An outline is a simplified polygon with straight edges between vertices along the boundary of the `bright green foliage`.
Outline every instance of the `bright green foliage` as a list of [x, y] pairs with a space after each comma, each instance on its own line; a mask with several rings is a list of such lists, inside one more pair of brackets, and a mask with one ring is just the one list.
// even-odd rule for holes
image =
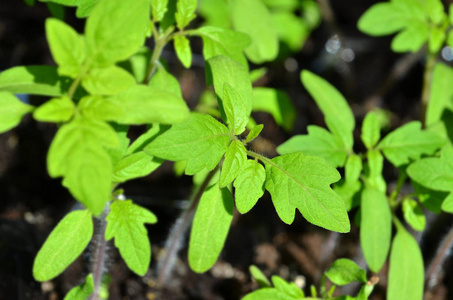
[[443, 202], [441, 207], [443, 211], [450, 213], [453, 213], [453, 192], [450, 192]]
[[376, 145], [380, 138], [380, 125], [378, 116], [373, 112], [369, 112], [365, 117], [365, 118], [362, 125], [362, 130], [361, 137], [362, 141], [367, 148], [367, 149], [371, 149]]
[[54, 98], [48, 101], [34, 110], [33, 115], [34, 119], [45, 122], [65, 122], [70, 120], [73, 115], [75, 111], [75, 106], [72, 100], [66, 96], [63, 96], [59, 98]]
[[94, 119], [99, 120], [111, 121], [120, 119], [123, 116], [124, 112], [121, 107], [117, 103], [110, 101], [110, 99], [97, 95], [90, 95], [82, 98], [77, 105], [77, 109], [86, 117]]
[[305, 299], [305, 296], [302, 290], [293, 283], [289, 283], [284, 280], [278, 276], [272, 276], [272, 282], [274, 285], [274, 287], [267, 286], [251, 293], [242, 298], [242, 300], [265, 300], [269, 299], [282, 300], [290, 300]]
[[168, 1], [169, 0], [151, 0], [151, 4], [153, 20], [154, 22], [158, 22], [163, 19], [164, 16], [167, 11]]
[[123, 69], [114, 65], [106, 67], [98, 68], [93, 68], [87, 75], [82, 78], [82, 86], [92, 95], [113, 95], [121, 92], [132, 86], [136, 84], [134, 77], [129, 73]]
[[173, 125], [171, 129], [158, 137], [145, 147], [144, 151], [153, 156], [174, 161], [188, 160], [188, 164], [186, 170], [186, 174], [192, 175], [205, 168], [212, 170], [218, 163], [228, 148], [231, 136], [227, 128], [210, 116], [201, 114], [193, 113], [188, 121], [184, 123]]
[[82, 252], [88, 244], [93, 234], [93, 227], [92, 216], [90, 212], [86, 210], [78, 210], [67, 214], [58, 224], [53, 230], [36, 256], [33, 267], [33, 275], [36, 280], [41, 281], [46, 281], [55, 277], [65, 270]]
[[281, 11], [271, 14], [272, 20], [280, 40], [286, 43], [292, 51], [299, 51], [302, 47], [306, 39], [310, 33], [310, 28], [303, 22], [301, 18], [290, 12]]
[[17, 97], [12, 94], [8, 92], [0, 91], [0, 134], [11, 129], [18, 125], [24, 115], [32, 111], [33, 111], [34, 107], [26, 104], [20, 101]]
[[[275, 288], [269, 288], [271, 287], [267, 288], [263, 288], [255, 291], [249, 294], [242, 298], [240, 299], [243, 300], [293, 300], [295, 299], [281, 292]], [[300, 298], [298, 299], [302, 299], [304, 298]]]
[[325, 129], [315, 125], [311, 125], [307, 127], [308, 133], [307, 135], [298, 135], [291, 138], [277, 148], [278, 153], [283, 154], [291, 153], [300, 151], [307, 155], [311, 155], [323, 157], [326, 160], [334, 167], [344, 166], [347, 157], [347, 153], [341, 140], [339, 137], [334, 135]]
[[39, 1], [45, 2], [49, 1], [67, 6], [77, 6], [77, 11], [76, 13], [77, 17], [81, 18], [86, 17], [90, 14], [92, 10], [99, 0], [41, 0]]
[[197, 35], [201, 37], [203, 41], [203, 55], [206, 61], [213, 57], [220, 55], [226, 56], [234, 60], [248, 69], [248, 63], [242, 51], [252, 42], [249, 36], [241, 32], [234, 31], [229, 29], [210, 26], [204, 26], [197, 29], [188, 31], [189, 34], [193, 35]]
[[59, 130], [51, 145], [48, 155], [48, 169], [50, 176], [54, 177], [65, 176], [64, 186], [67, 186], [76, 199], [83, 203], [94, 215], [99, 215], [110, 197], [112, 169], [112, 164], [109, 156], [102, 147], [107, 146], [114, 147], [118, 145], [118, 137], [114, 130], [107, 124], [103, 122], [79, 116], [70, 122], [62, 126]]
[[143, 45], [147, 26], [149, 21], [149, 1], [145, 0], [134, 0], [130, 1], [116, 0], [98, 2], [87, 21], [85, 30], [86, 36], [87, 56], [91, 63], [97, 66], [108, 66], [113, 64], [118, 61], [126, 59], [133, 54]]
[[235, 192], [235, 199], [236, 207], [239, 212], [243, 214], [247, 213], [256, 203], [262, 196], [264, 193], [264, 184], [266, 177], [265, 170], [263, 166], [255, 160], [247, 160], [242, 164], [239, 174], [234, 182]]
[[322, 17], [321, 10], [317, 2], [313, 0], [302, 0], [301, 3], [302, 14], [301, 14], [307, 26], [312, 29], [316, 28], [322, 21]]
[[132, 179], [141, 177], [146, 176], [152, 172], [160, 166], [163, 162], [163, 159], [155, 158], [143, 151], [139, 151], [139, 152], [126, 156], [119, 161], [113, 168], [113, 176], [112, 180], [115, 182], [124, 182]]
[[285, 281], [285, 280], [278, 276], [275, 275], [271, 277], [272, 282], [276, 289], [281, 293], [285, 294], [293, 299], [301, 299], [305, 296], [302, 290], [295, 285], [295, 283], [289, 283]]
[[444, 192], [432, 190], [425, 187], [417, 183], [416, 181], [412, 180], [411, 183], [412, 187], [413, 187], [418, 199], [423, 206], [433, 212], [439, 214], [441, 210], [442, 203], [447, 196], [448, 196], [448, 192]]
[[346, 162], [345, 167], [345, 179], [334, 186], [334, 190], [343, 198], [345, 202], [346, 210], [349, 211], [354, 207], [359, 204], [358, 201], [354, 201], [357, 193], [359, 192], [362, 186], [361, 182], [359, 179], [362, 169], [362, 162], [361, 158], [357, 155], [354, 154], [349, 156]]
[[272, 19], [268, 9], [260, 0], [230, 0], [231, 16], [234, 28], [239, 31], [247, 34], [251, 37], [252, 41], [251, 45], [245, 49], [245, 52], [250, 61], [257, 64], [272, 60], [276, 58], [279, 49], [278, 38], [276, 30], [272, 23]]
[[229, 28], [231, 23], [230, 16], [230, 9], [227, 2], [223, 0], [201, 0], [197, 2], [199, 2], [198, 11], [199, 15], [205, 20], [204, 25], [215, 26], [221, 28]]
[[414, 121], [402, 126], [389, 134], [378, 144], [378, 148], [382, 151], [386, 158], [394, 165], [398, 167], [407, 164], [412, 160], [419, 159], [424, 154], [432, 154], [444, 144], [445, 140], [433, 133], [421, 130], [421, 123], [417, 121]]
[[67, 25], [63, 22], [57, 19], [50, 18], [46, 20], [46, 33], [52, 55], [58, 66], [58, 72], [60, 75], [64, 75], [75, 78], [79, 75], [83, 63], [85, 59], [85, 46], [83, 38], [71, 27]]
[[252, 141], [259, 135], [262, 130], [264, 126], [265, 125], [260, 124], [253, 127], [248, 134], [246, 138], [245, 143], [248, 143]]
[[58, 96], [62, 95], [64, 88], [68, 86], [66, 80], [58, 75], [57, 71], [57, 67], [51, 66], [19, 66], [7, 70], [0, 73], [0, 91], [7, 91], [13, 93], [18, 93], [51, 96]]
[[409, 225], [415, 230], [419, 231], [423, 231], [425, 228], [426, 223], [426, 219], [424, 214], [422, 210], [416, 201], [410, 198], [407, 198], [403, 200], [402, 207], [404, 215], [404, 218]]
[[225, 242], [233, 216], [234, 204], [231, 192], [226, 188], [220, 188], [218, 183], [208, 188], [204, 193], [200, 200], [194, 219], [190, 237], [188, 258], [191, 269], [198, 273], [203, 273], [213, 266], [219, 256]]
[[156, 89], [166, 90], [167, 91], [173, 93], [182, 99], [182, 94], [180, 86], [178, 80], [172, 75], [166, 71], [163, 67], [159, 67], [154, 75], [151, 79], [149, 83], [149, 86]]
[[254, 265], [252, 265], [249, 267], [249, 271], [251, 275], [261, 288], [262, 287], [270, 287], [271, 285], [270, 281], [267, 278], [261, 271], [259, 268]]
[[175, 15], [175, 19], [177, 24], [177, 27], [182, 30], [185, 27], [196, 17], [195, 13], [197, 6], [197, 0], [178, 0], [177, 3], [177, 10]]
[[453, 108], [453, 90], [451, 87], [451, 82], [453, 82], [453, 69], [446, 65], [441, 63], [437, 63], [435, 67], [433, 72], [430, 92], [430, 98], [427, 109], [426, 116], [426, 125], [429, 126], [441, 120], [443, 112], [447, 108]]
[[327, 229], [340, 232], [348, 232], [350, 229], [349, 221], [342, 198], [331, 189], [329, 185], [339, 180], [340, 176], [336, 170], [322, 158], [310, 156], [304, 156], [301, 152], [283, 155], [272, 159], [264, 161], [266, 165], [266, 179], [265, 188], [270, 192], [276, 211], [284, 223], [291, 224], [295, 216], [295, 208], [297, 208], [308, 221], [314, 224]]
[[178, 58], [184, 66], [186, 68], [190, 68], [192, 61], [192, 54], [189, 41], [185, 36], [181, 35], [176, 35], [174, 38], [174, 45], [176, 53]]
[[296, 110], [294, 106], [288, 96], [282, 91], [270, 88], [258, 87], [253, 89], [253, 111], [261, 111], [266, 112], [271, 114], [278, 125], [284, 128], [288, 132], [292, 130], [294, 123], [296, 119]]
[[71, 289], [66, 295], [64, 299], [65, 300], [86, 300], [93, 293], [94, 289], [94, 284], [93, 275], [90, 273], [86, 278], [84, 283]]
[[337, 259], [325, 273], [325, 274], [334, 284], [341, 285], [345, 285], [355, 281], [363, 283], [367, 283], [366, 271], [358, 266], [356, 263], [351, 260], [347, 259]]
[[336, 136], [340, 137], [346, 150], [352, 149], [353, 143], [353, 139], [352, 132], [355, 126], [355, 120], [352, 112], [345, 99], [338, 90], [333, 87], [332, 85], [322, 78], [304, 69], [301, 74], [301, 79], [303, 84], [313, 98], [324, 115], [326, 124], [330, 131]]
[[397, 233], [393, 241], [390, 257], [390, 268], [388, 278], [387, 300], [421, 300], [423, 297], [424, 275], [424, 269], [423, 258], [419, 247], [416, 241], [404, 228], [397, 220]]
[[140, 124], [155, 123], [170, 124], [184, 122], [189, 116], [189, 110], [183, 99], [171, 92], [142, 85], [134, 85], [126, 90], [108, 99], [122, 109], [124, 113], [119, 117], [114, 120], [121, 124]]
[[383, 169], [384, 159], [380, 151], [376, 150], [368, 150], [367, 153], [367, 162], [365, 170], [365, 186], [376, 189], [384, 193], [386, 192], [386, 183], [383, 177], [382, 173]]
[[249, 117], [249, 116], [242, 100], [239, 94], [226, 82], [224, 85], [224, 91], [222, 101], [223, 107], [226, 117], [226, 122], [234, 134], [237, 135], [241, 134], [245, 130]]
[[233, 181], [239, 174], [243, 165], [244, 165], [247, 159], [246, 149], [241, 141], [234, 139], [230, 144], [228, 150], [225, 155], [225, 159], [222, 165], [222, 169], [219, 182], [221, 188], [225, 187]]
[[361, 248], [362, 248], [366, 262], [371, 270], [377, 273], [382, 267], [386, 260], [390, 248], [391, 236], [391, 222], [392, 214], [385, 194], [378, 190], [370, 188], [366, 188], [362, 191], [361, 200], [361, 212], [360, 235]]
[[144, 223], [153, 224], [157, 222], [157, 218], [149, 211], [137, 205], [133, 204], [131, 200], [122, 201], [118, 200], [111, 205], [109, 214], [106, 219], [108, 223], [107, 224], [105, 235], [106, 240], [115, 239], [115, 244], [129, 268], [137, 274], [143, 276], [146, 272], [150, 262], [151, 254], [151, 250], [146, 228], [145, 229]]

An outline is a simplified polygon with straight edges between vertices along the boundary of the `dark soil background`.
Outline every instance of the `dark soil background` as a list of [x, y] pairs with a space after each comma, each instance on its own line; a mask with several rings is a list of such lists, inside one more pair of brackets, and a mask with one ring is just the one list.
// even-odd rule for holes
[[[174, 269], [165, 287], [156, 287], [157, 259], [165, 253], [163, 247], [171, 227], [188, 203], [191, 192], [191, 177], [174, 177], [171, 163], [166, 163], [150, 176], [123, 185], [127, 196], [154, 212], [160, 221], [156, 224], [148, 227], [153, 253], [150, 271], [143, 277], [138, 277], [128, 270], [115, 248], [110, 244], [107, 270], [110, 275], [109, 299], [238, 299], [258, 286], [250, 278], [248, 267], [252, 264], [258, 265], [266, 275], [278, 275], [288, 280], [294, 281], [308, 293], [311, 283], [319, 287], [322, 273], [337, 257], [348, 257], [365, 267], [359, 244], [358, 228], [353, 225], [350, 234], [333, 233], [308, 224], [299, 213], [294, 223], [289, 227], [279, 220], [267, 193], [247, 215], [236, 214], [225, 247], [217, 264], [205, 274], [195, 274], [188, 268], [185, 241], [176, 261]], [[264, 113], [253, 114], [257, 121], [265, 125], [262, 138], [255, 143], [255, 149], [270, 156], [276, 155], [275, 147], [293, 135], [305, 133], [307, 124], [324, 125], [322, 115], [301, 85], [299, 77], [301, 69], [309, 69], [321, 75], [343, 92], [352, 106], [359, 126], [365, 113], [376, 106], [392, 111], [392, 128], [421, 117], [420, 100], [424, 62], [421, 55], [397, 55], [390, 51], [390, 38], [373, 38], [360, 33], [356, 28], [357, 19], [376, 1], [364, 0], [343, 1], [331, 1], [334, 18], [326, 21], [313, 33], [300, 53], [285, 54], [276, 62], [266, 65], [270, 72], [257, 84], [282, 89], [288, 93], [297, 109], [298, 117], [293, 131], [288, 133], [279, 128], [270, 116]], [[89, 249], [59, 277], [49, 282], [41, 283], [34, 281], [31, 271], [34, 257], [47, 236], [57, 222], [77, 204], [71, 196], [60, 184], [60, 180], [50, 179], [47, 173], [45, 160], [48, 148], [57, 128], [54, 124], [37, 123], [28, 116], [18, 127], [0, 136], [0, 299], [62, 299], [69, 289], [83, 281], [91, 265]], [[31, 7], [19, 0], [0, 0], [0, 71], [19, 65], [53, 64], [44, 33], [44, 21], [50, 14], [44, 2]], [[204, 87], [204, 69], [199, 40], [195, 42], [194, 66], [189, 70], [182, 69], [170, 45], [165, 49], [163, 56], [180, 81], [184, 96], [193, 108]], [[450, 215], [437, 216], [427, 211], [428, 230], [415, 236], [420, 242], [427, 267], [453, 222]], [[425, 299], [453, 299], [453, 271], [451, 262], [447, 257], [425, 295]], [[380, 280], [371, 299], [385, 299], [387, 265], [378, 275]], [[339, 34], [342, 47], [337, 54], [328, 54], [325, 45], [334, 34]], [[75, 18], [73, 9], [66, 9], [66, 21], [82, 33], [84, 22]], [[390, 165], [385, 165], [385, 175], [390, 187], [396, 178], [395, 171]], [[356, 56], [350, 63], [340, 57], [343, 49], [351, 49]], [[358, 292], [359, 286], [351, 284], [337, 291], [353, 295]], [[359, 130], [356, 134], [357, 151], [362, 151]], [[47, 99], [36, 97], [30, 99], [32, 104], [39, 104]], [[138, 135], [142, 127], [131, 133]], [[355, 210], [349, 216], [354, 221]]]

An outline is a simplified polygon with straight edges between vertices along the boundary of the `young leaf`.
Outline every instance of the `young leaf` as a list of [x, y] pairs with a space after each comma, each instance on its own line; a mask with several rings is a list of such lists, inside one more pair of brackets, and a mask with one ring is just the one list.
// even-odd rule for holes
[[422, 210], [416, 201], [412, 199], [406, 197], [403, 201], [402, 209], [403, 207], [404, 218], [409, 225], [415, 230], [419, 231], [423, 231], [425, 227], [426, 223], [426, 219], [424, 214]]
[[252, 292], [248, 294], [240, 300], [266, 300], [270, 299], [275, 300], [294, 300], [294, 298], [289, 296], [275, 288], [269, 288], [262, 288]]
[[403, 30], [392, 40], [391, 49], [396, 52], [405, 52], [409, 51], [414, 52], [418, 51], [428, 39], [429, 33], [429, 24], [427, 24], [425, 20], [421, 21], [413, 21], [409, 23], [407, 27]]
[[441, 208], [442, 204], [449, 193], [447, 192], [436, 191], [425, 187], [417, 183], [416, 181], [412, 180], [411, 183], [413, 187], [418, 199], [423, 206], [429, 210], [437, 214], [441, 213]]
[[304, 43], [306, 39], [310, 33], [310, 29], [301, 17], [296, 15], [291, 12], [280, 11], [274, 13], [271, 15], [273, 23], [280, 40], [287, 44], [292, 51], [296, 52], [301, 50]]
[[378, 190], [369, 188], [365, 188], [362, 192], [361, 199], [361, 208], [360, 239], [361, 245], [365, 259], [370, 269], [374, 272], [379, 272], [386, 260], [390, 248], [391, 236], [391, 211], [385, 194]]
[[385, 156], [391, 163], [397, 167], [406, 164], [413, 160], [419, 159], [423, 154], [432, 154], [443, 145], [445, 144], [445, 140], [437, 135], [430, 132], [421, 130], [421, 123], [417, 121], [413, 121], [401, 127], [390, 133], [378, 144], [378, 148], [383, 152]]
[[197, 6], [198, 1], [196, 0], [179, 0], [177, 1], [175, 18], [177, 25], [177, 27], [181, 30], [185, 27], [196, 17], [195, 13]]
[[137, 274], [143, 276], [146, 272], [150, 263], [151, 253], [151, 248], [147, 232], [144, 223], [153, 224], [157, 222], [155, 215], [146, 209], [137, 205], [133, 204], [131, 200], [121, 201], [113, 201], [110, 211], [106, 219], [108, 223], [106, 228], [105, 235], [106, 240], [115, 239], [115, 246], [118, 248], [121, 255], [130, 269]]
[[355, 182], [359, 180], [361, 174], [362, 168], [362, 160], [360, 156], [355, 154], [353, 154], [348, 157], [345, 167], [345, 176], [346, 182]]
[[84, 300], [88, 299], [91, 294], [93, 293], [94, 289], [94, 284], [93, 275], [90, 273], [86, 278], [84, 283], [71, 289], [66, 295], [64, 299], [65, 300]]
[[235, 192], [235, 199], [236, 207], [241, 214], [247, 213], [256, 203], [262, 196], [264, 193], [264, 184], [266, 176], [264, 167], [261, 164], [254, 160], [247, 160], [243, 165], [241, 169], [239, 174], [234, 182]]
[[244, 131], [249, 119], [249, 115], [247, 115], [247, 111], [241, 98], [239, 94], [235, 91], [231, 85], [226, 82], [224, 84], [224, 89], [222, 101], [224, 111], [226, 115], [226, 122], [235, 135], [239, 135]]
[[225, 126], [210, 116], [194, 113], [192, 113], [190, 119], [184, 123], [173, 125], [171, 129], [159, 136], [143, 149], [144, 151], [153, 156], [174, 161], [188, 160], [188, 165], [186, 169], [186, 174], [195, 174], [187, 170], [190, 164], [198, 164], [196, 169], [193, 165], [192, 170], [206, 168], [211, 171], [218, 163], [228, 148], [231, 138], [229, 131]]
[[265, 112], [270, 113], [278, 125], [282, 127], [288, 132], [292, 131], [296, 118], [296, 110], [290, 99], [287, 94], [282, 91], [270, 88], [261, 87], [253, 88], [253, 111], [261, 111]]
[[226, 186], [232, 182], [239, 174], [243, 165], [244, 165], [247, 159], [246, 149], [241, 141], [237, 140], [233, 140], [230, 144], [228, 150], [225, 155], [225, 159], [223, 163], [220, 178], [220, 187], [222, 188]]
[[192, 61], [192, 54], [189, 41], [185, 36], [181, 35], [176, 35], [174, 38], [174, 45], [177, 56], [185, 68], [190, 68]]
[[448, 194], [448, 195], [444, 200], [442, 203], [441, 209], [446, 212], [451, 213], [453, 214], [453, 191]]
[[267, 278], [261, 271], [259, 268], [254, 265], [252, 265], [249, 267], [249, 271], [253, 278], [258, 284], [261, 288], [266, 287], [270, 287], [271, 285], [271, 284]]
[[115, 148], [118, 144], [118, 135], [109, 125], [103, 122], [79, 116], [60, 128], [50, 147], [48, 155], [48, 170], [51, 177], [65, 176], [64, 183], [77, 200], [81, 202], [95, 215], [101, 214], [105, 204], [110, 198], [112, 169], [112, 162], [107, 152], [103, 149], [103, 145]]
[[324, 115], [327, 126], [333, 134], [341, 138], [346, 149], [351, 151], [353, 144], [353, 139], [352, 132], [355, 126], [355, 120], [352, 112], [347, 102], [338, 90], [329, 83], [320, 77], [304, 69], [301, 74], [301, 79], [303, 84], [313, 98]]
[[109, 98], [110, 101], [123, 109], [124, 113], [119, 117], [115, 121], [121, 124], [132, 124], [137, 125], [142, 124], [157, 123], [170, 124], [184, 122], [189, 116], [189, 110], [184, 100], [173, 93], [163, 90], [141, 85], [134, 85], [126, 90]]
[[274, 275], [271, 279], [276, 289], [283, 294], [290, 297], [292, 299], [303, 299], [305, 296], [302, 290], [299, 288], [293, 283], [289, 283], [285, 281], [285, 280], [278, 276]]
[[83, 115], [89, 118], [100, 120], [109, 121], [113, 121], [118, 119], [122, 117], [125, 112], [121, 106], [117, 103], [110, 101], [110, 99], [97, 95], [90, 95], [82, 98], [79, 102], [77, 108]]
[[201, 37], [203, 41], [203, 56], [206, 61], [213, 57], [221, 55], [229, 57], [242, 65], [246, 68], [248, 68], [248, 63], [243, 53], [245, 48], [250, 45], [251, 41], [249, 36], [241, 32], [234, 31], [229, 29], [210, 26], [204, 26], [197, 29], [187, 32], [192, 35], [196, 35]]
[[254, 140], [261, 132], [264, 126], [265, 125], [260, 124], [255, 126], [250, 130], [250, 131], [247, 136], [245, 142], [248, 143]]
[[19, 66], [7, 70], [0, 73], [0, 91], [7, 91], [13, 93], [28, 94], [41, 95], [53, 97], [62, 95], [64, 90], [69, 87], [69, 81], [58, 75], [57, 71], [57, 67], [51, 66]]
[[32, 111], [35, 108], [20, 101], [17, 97], [12, 94], [8, 92], [0, 91], [0, 133], [5, 132], [18, 125], [24, 115]]
[[444, 109], [449, 105], [448, 101], [453, 98], [453, 89], [450, 88], [451, 84], [453, 81], [453, 68], [450, 67], [442, 63], [437, 63], [434, 68], [430, 92], [430, 97], [427, 109], [426, 116], [426, 126], [430, 126], [441, 119]]
[[371, 149], [376, 145], [380, 138], [380, 125], [378, 116], [373, 112], [369, 112], [365, 117], [365, 118], [362, 125], [362, 129], [361, 138], [364, 144], [367, 148], [367, 149]]
[[82, 86], [92, 95], [113, 95], [123, 91], [132, 86], [136, 84], [134, 77], [128, 72], [122, 68], [114, 65], [108, 67], [98, 68], [94, 68], [90, 70], [89, 74], [88, 74], [82, 78]]
[[347, 156], [347, 152], [341, 140], [338, 136], [332, 134], [324, 128], [313, 125], [307, 127], [308, 133], [307, 135], [297, 135], [291, 138], [277, 148], [277, 153], [284, 154], [291, 153], [300, 151], [307, 155], [320, 156], [329, 162], [332, 166], [337, 167], [344, 166]]
[[252, 44], [244, 50], [250, 60], [254, 63], [257, 64], [275, 59], [278, 53], [279, 48], [277, 32], [273, 25], [271, 15], [269, 11], [262, 1], [258, 0], [234, 0], [230, 2], [232, 22], [235, 29], [241, 32], [248, 34], [252, 40]]
[[65, 122], [69, 120], [73, 115], [75, 111], [75, 106], [72, 100], [66, 96], [63, 96], [59, 98], [53, 98], [37, 108], [33, 113], [34, 119], [45, 122]]
[[46, 35], [53, 58], [58, 65], [58, 72], [60, 75], [64, 75], [75, 78], [79, 75], [81, 67], [85, 59], [85, 46], [84, 41], [80, 35], [71, 27], [58, 19], [50, 18], [46, 20]]
[[162, 20], [166, 12], [167, 12], [168, 0], [151, 0], [151, 4], [153, 20], [154, 22], [158, 22]]
[[384, 179], [382, 174], [384, 161], [383, 155], [381, 154], [379, 150], [373, 149], [375, 150], [367, 150], [367, 162], [365, 170], [366, 179], [365, 183], [367, 187], [373, 188], [378, 190], [384, 193], [386, 192], [386, 182]]
[[166, 69], [158, 65], [158, 68], [156, 72], [152, 77], [149, 83], [149, 86], [153, 88], [158, 89], [165, 90], [173, 93], [182, 99], [182, 95], [181, 88], [177, 79], [172, 75], [165, 70]]
[[195, 215], [191, 231], [189, 246], [189, 252], [188, 256], [191, 269], [198, 273], [202, 273], [206, 271], [214, 265], [218, 258], [225, 242], [233, 216], [234, 202], [230, 191], [226, 188], [220, 188], [218, 184], [215, 184], [207, 189], [202, 196]]
[[114, 166], [113, 171], [113, 176], [112, 180], [115, 182], [124, 182], [132, 179], [141, 177], [146, 176], [152, 172], [156, 169], [165, 161], [159, 158], [155, 158], [151, 156], [143, 151], [139, 151], [123, 158]]
[[130, 1], [116, 0], [100, 1], [94, 8], [91, 15], [87, 21], [85, 31], [86, 36], [87, 56], [96, 66], [108, 66], [127, 58], [136, 52], [139, 47], [143, 45], [145, 38], [146, 29], [148, 25], [150, 8], [148, 0], [136, 0]]
[[33, 267], [33, 275], [36, 280], [41, 281], [46, 281], [55, 277], [65, 270], [82, 252], [88, 244], [93, 234], [93, 227], [92, 216], [90, 212], [86, 210], [78, 210], [69, 213], [61, 220], [48, 237], [38, 253], [35, 259]]
[[334, 284], [339, 285], [345, 285], [355, 281], [363, 283], [367, 283], [366, 271], [358, 266], [354, 261], [347, 259], [337, 259], [332, 265], [325, 273], [325, 274]]
[[388, 278], [387, 300], [421, 300], [423, 297], [424, 275], [424, 267], [423, 258], [419, 246], [416, 241], [404, 228], [397, 220], [397, 233], [393, 241], [390, 257], [390, 266]]
[[270, 192], [274, 205], [279, 216], [285, 223], [290, 224], [294, 221], [296, 207], [308, 221], [314, 224], [327, 229], [339, 232], [349, 232], [350, 228], [349, 219], [342, 198], [331, 189], [329, 185], [339, 180], [340, 176], [336, 170], [322, 158], [309, 156], [305, 156], [301, 153], [291, 153], [268, 160], [264, 161], [266, 165], [266, 179], [265, 188]]
[[429, 29], [429, 34], [428, 47], [430, 52], [433, 53], [438, 53], [441, 48], [443, 45], [447, 37], [445, 33], [445, 28], [431, 27]]

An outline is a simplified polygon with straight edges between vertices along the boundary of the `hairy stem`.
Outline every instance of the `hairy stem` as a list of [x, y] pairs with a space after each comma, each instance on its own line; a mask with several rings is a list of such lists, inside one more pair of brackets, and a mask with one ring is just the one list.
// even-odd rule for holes
[[160, 36], [159, 36], [157, 31], [153, 26], [153, 34], [155, 37], [155, 45], [154, 50], [148, 65], [145, 78], [143, 83], [146, 84], [150, 81], [152, 77], [155, 72], [158, 65], [158, 61], [161, 55], [163, 49], [168, 42], [171, 38], [171, 35], [175, 27], [171, 26]]
[[429, 101], [431, 90], [432, 75], [434, 67], [436, 62], [437, 56], [437, 54], [428, 53], [427, 58], [426, 64], [424, 72], [423, 84], [422, 95], [422, 112], [421, 119], [424, 124], [425, 122], [427, 108]]
[[433, 287], [437, 284], [441, 276], [440, 274], [442, 270], [442, 266], [449, 254], [450, 250], [453, 246], [453, 227], [452, 227], [442, 242], [440, 247], [437, 252], [433, 260], [430, 264], [427, 270], [426, 274], [425, 283], [426, 291], [430, 290]]
[[101, 216], [95, 219], [95, 228], [93, 244], [93, 260], [92, 271], [94, 283], [94, 290], [89, 299], [92, 300], [99, 300], [99, 293], [102, 280], [103, 274], [105, 270], [105, 263], [107, 251], [107, 242], [105, 239], [105, 232], [107, 223], [106, 218], [109, 212], [110, 207], [108, 202]]
[[182, 242], [192, 220], [197, 207], [204, 192], [208, 186], [211, 180], [218, 171], [219, 167], [215, 167], [206, 177], [193, 196], [189, 208], [185, 210], [175, 223], [170, 231], [169, 236], [165, 244], [165, 253], [163, 258], [159, 261], [157, 269], [158, 273], [157, 284], [160, 288], [165, 285], [166, 281], [172, 270], [178, 252], [182, 246]]

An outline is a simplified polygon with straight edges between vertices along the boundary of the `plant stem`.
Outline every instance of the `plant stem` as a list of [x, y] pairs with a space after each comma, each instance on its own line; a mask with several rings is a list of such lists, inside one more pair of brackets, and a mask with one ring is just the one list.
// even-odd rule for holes
[[106, 254], [107, 246], [107, 242], [105, 239], [105, 232], [107, 223], [106, 218], [109, 212], [110, 207], [108, 202], [101, 216], [95, 219], [95, 229], [93, 245], [93, 262], [92, 269], [94, 284], [94, 290], [89, 299], [92, 300], [99, 300], [99, 292], [102, 281], [103, 274], [105, 267]]
[[177, 220], [170, 231], [169, 236], [165, 244], [165, 253], [163, 258], [159, 262], [157, 269], [158, 273], [157, 286], [162, 287], [165, 283], [173, 267], [176, 256], [182, 245], [182, 241], [189, 226], [193, 218], [195, 211], [204, 192], [208, 186], [211, 180], [220, 168], [218, 166], [210, 172], [209, 172], [202, 183], [199, 187], [191, 200], [191, 203], [188, 209], [184, 211], [180, 217]]
[[171, 35], [175, 27], [171, 26], [162, 34], [164, 35], [160, 36], [159, 37], [157, 30], [153, 29], [153, 34], [155, 37], [155, 45], [154, 50], [149, 63], [148, 66], [145, 78], [143, 83], [146, 84], [150, 81], [158, 65], [158, 61], [161, 55], [163, 49], [169, 40], [171, 39]]
[[449, 254], [450, 250], [453, 246], [453, 226], [443, 240], [440, 247], [437, 252], [433, 260], [430, 264], [427, 270], [426, 274], [425, 283], [426, 291], [430, 290], [433, 287], [438, 283], [440, 275], [438, 274], [441, 272], [443, 263]]
[[423, 123], [425, 123], [427, 108], [429, 102], [431, 90], [432, 75], [433, 71], [437, 58], [437, 54], [429, 53], [428, 52], [426, 64], [424, 72], [423, 84], [422, 95], [422, 112], [421, 119]]

